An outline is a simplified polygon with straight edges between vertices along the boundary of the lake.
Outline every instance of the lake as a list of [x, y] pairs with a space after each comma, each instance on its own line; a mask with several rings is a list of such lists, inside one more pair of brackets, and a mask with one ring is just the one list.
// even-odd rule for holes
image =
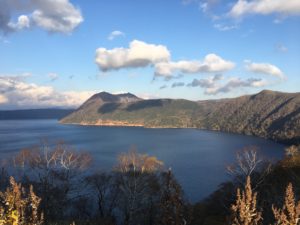
[[59, 124], [57, 120], [11, 120], [7, 121], [0, 121], [0, 159], [8, 157], [23, 148], [38, 144], [42, 139], [46, 139], [51, 143], [62, 140], [80, 150], [87, 151], [93, 156], [95, 167], [104, 170], [110, 169], [116, 164], [118, 154], [122, 152], [126, 152], [135, 145], [139, 152], [155, 156], [164, 162], [166, 168], [171, 168], [184, 190], [187, 197], [193, 202], [205, 198], [217, 188], [220, 183], [230, 178], [226, 172], [225, 167], [235, 161], [236, 153], [243, 148], [249, 146], [255, 146], [259, 147], [259, 153], [264, 157], [270, 159], [277, 160], [283, 157], [285, 146], [271, 141], [255, 137], [194, 129], [150, 129], [135, 127], [104, 127], [88, 126], [66, 125]]

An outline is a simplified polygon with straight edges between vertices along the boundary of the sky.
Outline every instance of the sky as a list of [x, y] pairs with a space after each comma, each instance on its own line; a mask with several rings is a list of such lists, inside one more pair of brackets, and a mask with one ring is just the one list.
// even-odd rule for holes
[[300, 92], [300, 0], [141, 0], [0, 0], [0, 109], [15, 109], [56, 107], [71, 108], [77, 107], [93, 94], [103, 91], [114, 93], [132, 93], [142, 98], [181, 98], [193, 100], [228, 98], [257, 93], [265, 89], [286, 92]]

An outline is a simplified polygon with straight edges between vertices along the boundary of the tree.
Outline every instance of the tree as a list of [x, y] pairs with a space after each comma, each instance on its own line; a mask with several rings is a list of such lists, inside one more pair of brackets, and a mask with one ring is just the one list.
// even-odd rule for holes
[[118, 185], [116, 181], [116, 177], [111, 173], [104, 173], [98, 172], [96, 173], [91, 175], [87, 177], [86, 178], [85, 180], [87, 184], [91, 189], [90, 193], [93, 199], [96, 199], [98, 211], [98, 216], [103, 220], [108, 220], [113, 221], [114, 219], [113, 210], [116, 208], [119, 195], [120, 195]]
[[39, 211], [39, 207], [41, 199], [37, 196], [35, 194], [31, 185], [29, 191], [30, 192], [26, 192], [23, 187], [15, 182], [14, 178], [10, 177], [10, 185], [5, 192], [0, 192], [0, 225], [39, 225], [43, 224], [43, 215]]
[[160, 224], [163, 225], [184, 225], [188, 222], [184, 216], [184, 205], [183, 194], [182, 190], [180, 186], [176, 181], [172, 174], [170, 168], [169, 171], [163, 174], [162, 175], [162, 196], [160, 202], [160, 211], [161, 209]]
[[33, 185], [38, 194], [42, 198], [41, 207], [45, 215], [45, 221], [62, 218], [65, 212], [67, 207], [71, 202], [70, 197], [74, 198], [79, 190], [81, 175], [90, 165], [91, 159], [90, 155], [83, 152], [78, 152], [62, 142], [60, 142], [53, 146], [48, 145], [47, 143], [43, 143], [39, 146], [22, 150], [13, 158], [13, 165], [24, 173], [22, 179]]
[[[127, 225], [139, 224], [139, 220], [144, 220], [147, 215], [152, 218], [152, 212], [150, 216], [149, 214], [153, 209], [153, 202], [156, 202], [155, 198], [159, 199], [157, 195], [159, 189], [158, 178], [158, 173], [162, 168], [163, 163], [156, 158], [157, 157], [152, 157], [145, 154], [138, 154], [136, 150], [132, 150], [127, 153], [121, 154], [118, 158], [118, 164], [115, 169], [115, 174], [120, 191], [119, 205], [120, 209], [123, 213], [124, 217], [124, 224]], [[151, 221], [153, 219], [148, 219]]]
[[131, 149], [128, 153], [123, 153], [118, 156], [118, 165], [116, 166], [116, 170], [121, 172], [124, 173], [130, 172], [141, 173], [141, 174], [155, 172], [161, 169], [163, 165], [163, 162], [158, 160], [157, 158], [153, 156], [149, 156], [146, 154], [142, 154], [138, 153], [135, 149]]
[[276, 221], [275, 224], [278, 225], [299, 225], [300, 223], [300, 202], [299, 200], [296, 204], [295, 199], [292, 185], [290, 182], [286, 189], [286, 192], [284, 204], [282, 208], [283, 209], [278, 209], [273, 206], [272, 208], [274, 216]]
[[252, 191], [250, 177], [248, 176], [246, 181], [245, 190], [241, 193], [240, 189], [238, 187], [237, 192], [237, 198], [235, 203], [231, 207], [232, 212], [231, 225], [256, 225], [261, 224], [262, 220], [261, 212], [257, 210], [256, 202], [257, 200], [257, 193], [253, 193]]
[[240, 184], [244, 185], [246, 183], [247, 177], [250, 177], [252, 182], [252, 186], [256, 189], [258, 185], [262, 183], [266, 177], [271, 171], [271, 163], [268, 162], [264, 160], [260, 157], [258, 153], [258, 149], [254, 146], [250, 146], [245, 148], [241, 151], [237, 153], [236, 159], [236, 164], [228, 166], [227, 170], [231, 176], [232, 175], [236, 181]]

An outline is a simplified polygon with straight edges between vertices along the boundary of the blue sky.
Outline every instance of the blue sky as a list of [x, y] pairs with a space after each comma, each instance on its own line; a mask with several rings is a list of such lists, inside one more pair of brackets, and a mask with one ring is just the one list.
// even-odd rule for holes
[[85, 1], [81, 0], [36, 0], [18, 1], [0, 0], [0, 52], [0, 109], [4, 109], [57, 106], [62, 107], [76, 107], [92, 94], [101, 91], [106, 91], [114, 93], [129, 92], [145, 98], [183, 98], [196, 100], [232, 97], [259, 92], [264, 89], [268, 89], [287, 92], [300, 92], [300, 4], [298, 0], [241, 0], [237, 1], [211, 0], [133, 0], [129, 1], [119, 0], [102, 1], [96, 0]]

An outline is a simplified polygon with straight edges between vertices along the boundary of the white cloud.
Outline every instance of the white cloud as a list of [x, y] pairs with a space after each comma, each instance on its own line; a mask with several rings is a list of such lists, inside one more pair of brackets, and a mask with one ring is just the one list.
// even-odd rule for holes
[[96, 51], [96, 58], [95, 60], [97, 65], [99, 66], [100, 70], [104, 71], [117, 70], [123, 68], [130, 68], [145, 67], [163, 61], [168, 61], [170, 57], [170, 53], [166, 46], [160, 45], [149, 44], [138, 40], [133, 40], [130, 44], [129, 48], [116, 48], [109, 50], [105, 48], [98, 48]]
[[281, 14], [286, 16], [291, 15], [300, 15], [300, 1], [298, 0], [254, 0], [250, 1], [246, 0], [237, 0], [239, 1], [235, 4], [234, 4], [230, 12], [229, 11], [229, 16], [236, 18], [241, 17], [247, 14], [259, 14], [266, 15], [275, 13], [277, 14]]
[[211, 95], [215, 95], [221, 93], [227, 93], [235, 89], [241, 88], [244, 87], [262, 87], [267, 85], [267, 83], [265, 80], [258, 78], [251, 78], [244, 80], [243, 80], [240, 78], [231, 78], [228, 82], [222, 85], [216, 85], [209, 87], [208, 86], [205, 90], [205, 94]]
[[77, 8], [67, 0], [32, 0], [38, 8], [33, 12], [32, 17], [36, 25], [50, 32], [54, 32], [71, 33], [82, 21], [83, 23], [83, 18], [79, 9]]
[[21, 30], [27, 28], [31, 27], [30, 26], [30, 21], [29, 17], [25, 15], [22, 15], [18, 17], [18, 19], [17, 23], [10, 22], [9, 21], [8, 26], [14, 30]]
[[200, 73], [207, 72], [224, 72], [232, 69], [236, 66], [233, 62], [225, 60], [219, 56], [215, 54], [209, 54], [205, 56], [204, 60], [200, 61], [184, 61], [184, 60], [176, 62], [170, 62], [172, 61], [157, 63], [155, 66], [155, 75], [158, 76], [163, 76], [168, 77], [173, 76], [174, 73], [178, 72], [186, 74]]
[[284, 74], [277, 66], [267, 63], [255, 63], [250, 61], [246, 61], [246, 69], [249, 71], [260, 74], [265, 74], [274, 76], [279, 78], [283, 80], [284, 79], [286, 78]]
[[116, 30], [112, 32], [111, 32], [107, 38], [109, 40], [113, 40], [118, 37], [124, 37], [125, 35], [126, 34], [121, 31]]
[[[6, 33], [21, 30], [25, 28], [28, 28], [32, 25], [34, 25], [46, 30], [46, 31], [51, 32], [71, 33], [83, 20], [80, 10], [73, 5], [69, 0], [30, 0], [26, 1], [22, 0], [1, 0], [0, 15], [0, 31]], [[17, 22], [13, 22], [12, 19], [13, 15], [21, 12], [27, 15], [20, 15]]]
[[227, 93], [235, 89], [243, 87], [261, 87], [265, 85], [265, 81], [261, 80], [263, 79], [250, 78], [246, 80], [243, 80], [239, 78], [231, 78], [226, 84], [210, 88], [207, 88], [205, 91], [206, 94], [213, 95], [220, 93]]
[[49, 73], [48, 76], [52, 82], [53, 81], [54, 81], [58, 79], [59, 78], [58, 74], [54, 73]]
[[28, 83], [21, 79], [17, 77], [0, 76], [0, 96], [2, 96], [1, 107], [2, 108], [12, 109], [17, 108], [37, 108], [60, 107], [67, 108], [72, 107], [76, 107], [83, 103], [88, 98], [93, 94], [97, 92], [93, 91], [82, 91], [78, 92], [70, 91], [59, 92], [50, 86], [43, 86], [37, 85], [33, 83]]

